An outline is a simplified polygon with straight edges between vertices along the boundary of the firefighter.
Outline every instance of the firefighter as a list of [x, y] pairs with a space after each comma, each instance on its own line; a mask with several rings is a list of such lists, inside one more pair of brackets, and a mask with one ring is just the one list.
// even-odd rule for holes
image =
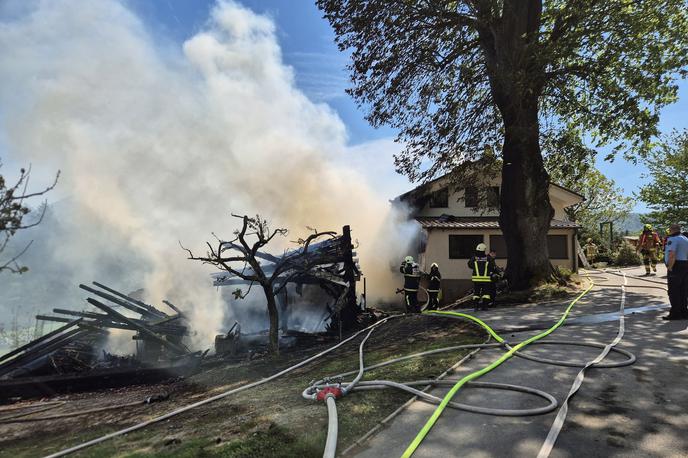
[[651, 267], [653, 272], [656, 273], [657, 251], [661, 244], [659, 236], [653, 229], [650, 224], [646, 224], [639, 238], [637, 249], [642, 255], [646, 273], [644, 274], [647, 276], [651, 275]]
[[439, 297], [441, 290], [441, 274], [437, 263], [433, 263], [430, 270], [429, 277], [428, 289], [427, 289], [429, 300], [427, 310], [437, 310], [439, 303]]
[[584, 247], [584, 252], [588, 263], [593, 263], [598, 254], [598, 249], [597, 245], [593, 242], [592, 238], [588, 238]]
[[420, 309], [417, 296], [420, 283], [420, 270], [418, 264], [415, 263], [412, 256], [407, 256], [401, 264], [400, 271], [404, 276], [404, 293], [405, 297], [406, 313], [419, 313]]
[[476, 310], [487, 310], [489, 305], [493, 305], [495, 297], [495, 286], [492, 278], [496, 271], [496, 265], [494, 259], [486, 254], [486, 246], [483, 242], [476, 246], [475, 254], [469, 260], [467, 264], [472, 273], [473, 291], [473, 299], [476, 304]]
[[665, 250], [667, 245], [668, 240], [671, 235], [671, 229], [669, 228], [666, 229], [666, 234], [663, 239], [662, 242], [662, 248], [663, 246]]

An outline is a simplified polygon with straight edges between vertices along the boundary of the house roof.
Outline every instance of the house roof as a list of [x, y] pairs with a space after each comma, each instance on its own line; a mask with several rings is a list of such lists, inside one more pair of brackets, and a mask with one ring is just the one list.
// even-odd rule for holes
[[[494, 217], [458, 217], [447, 215], [436, 217], [417, 217], [415, 218], [424, 229], [499, 229], [499, 225], [498, 218]], [[550, 229], [573, 229], [581, 227], [574, 222], [553, 219], [550, 223]]]
[[[422, 184], [398, 196], [393, 200], [403, 201], [414, 195], [424, 194], [428, 190], [430, 189], [432, 185], [448, 178], [452, 174], [450, 172], [443, 175], [432, 180]], [[586, 198], [581, 194], [562, 186], [555, 183], [550, 183], [550, 187], [554, 187], [559, 189], [584, 201]]]

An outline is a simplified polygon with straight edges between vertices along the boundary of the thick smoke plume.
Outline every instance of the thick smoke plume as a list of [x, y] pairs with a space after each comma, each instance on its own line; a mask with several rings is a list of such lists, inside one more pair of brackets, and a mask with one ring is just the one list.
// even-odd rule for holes
[[[376, 194], [360, 172], [346, 166], [346, 134], [344, 124], [327, 105], [313, 103], [296, 87], [292, 68], [284, 64], [272, 21], [231, 2], [217, 3], [206, 26], [179, 49], [157, 43], [137, 16], [118, 1], [24, 0], [6, 3], [0, 11], [0, 143], [16, 163], [30, 163], [47, 173], [61, 168], [60, 194], [67, 197], [54, 207], [54, 217], [60, 221], [60, 229], [50, 234], [49, 253], [41, 253], [42, 262], [61, 266], [61, 288], [75, 289], [77, 283], [96, 279], [123, 289], [145, 288], [147, 299], [157, 304], [165, 297], [191, 312], [199, 343], [205, 346], [222, 325], [227, 303], [210, 284], [210, 268], [187, 261], [178, 241], [200, 253], [213, 232], [229, 238], [236, 223], [229, 211], [266, 216], [276, 226], [290, 228], [291, 236], [271, 248], [281, 250], [306, 231], [306, 226], [338, 230], [350, 223], [360, 244], [358, 252], [369, 281], [369, 296], [380, 298], [393, 292], [393, 275], [389, 270], [390, 261], [404, 254], [406, 238], [390, 215], [388, 196]], [[27, 282], [40, 283], [42, 278], [27, 278]]]

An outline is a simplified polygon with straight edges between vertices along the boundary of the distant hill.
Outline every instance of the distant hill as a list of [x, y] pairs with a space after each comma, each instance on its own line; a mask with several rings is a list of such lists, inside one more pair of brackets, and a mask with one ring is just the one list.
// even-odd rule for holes
[[627, 218], [619, 222], [615, 223], [615, 230], [620, 232], [623, 234], [627, 233], [632, 235], [637, 234], [642, 231], [643, 225], [641, 218], [642, 214], [638, 213], [630, 213]]

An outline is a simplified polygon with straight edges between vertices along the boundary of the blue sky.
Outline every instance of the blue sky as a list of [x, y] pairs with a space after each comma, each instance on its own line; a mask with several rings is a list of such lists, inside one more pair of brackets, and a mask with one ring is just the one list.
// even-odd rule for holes
[[[390, 128], [372, 129], [365, 120], [364, 114], [345, 93], [348, 77], [346, 70], [347, 56], [339, 51], [334, 43], [334, 35], [329, 25], [311, 0], [241, 0], [240, 3], [259, 13], [268, 15], [275, 21], [285, 62], [294, 68], [297, 84], [313, 101], [326, 103], [335, 109], [347, 127], [350, 144], [354, 145], [377, 140], [392, 139], [396, 133]], [[156, 37], [173, 45], [180, 45], [203, 26], [215, 0], [125, 0], [127, 4], [141, 16]], [[644, 181], [640, 176], [646, 171], [642, 163], [635, 165], [618, 158], [611, 163], [602, 160], [604, 153], [598, 156], [598, 166], [604, 174], [613, 179], [630, 195]], [[688, 127], [688, 83], [682, 81], [680, 87], [680, 101], [662, 111], [661, 130], [667, 132], [675, 128], [681, 129]], [[395, 182], [397, 188], [405, 186], [405, 182], [396, 177], [390, 162], [387, 179]], [[645, 211], [645, 206], [638, 202], [636, 211]]]

